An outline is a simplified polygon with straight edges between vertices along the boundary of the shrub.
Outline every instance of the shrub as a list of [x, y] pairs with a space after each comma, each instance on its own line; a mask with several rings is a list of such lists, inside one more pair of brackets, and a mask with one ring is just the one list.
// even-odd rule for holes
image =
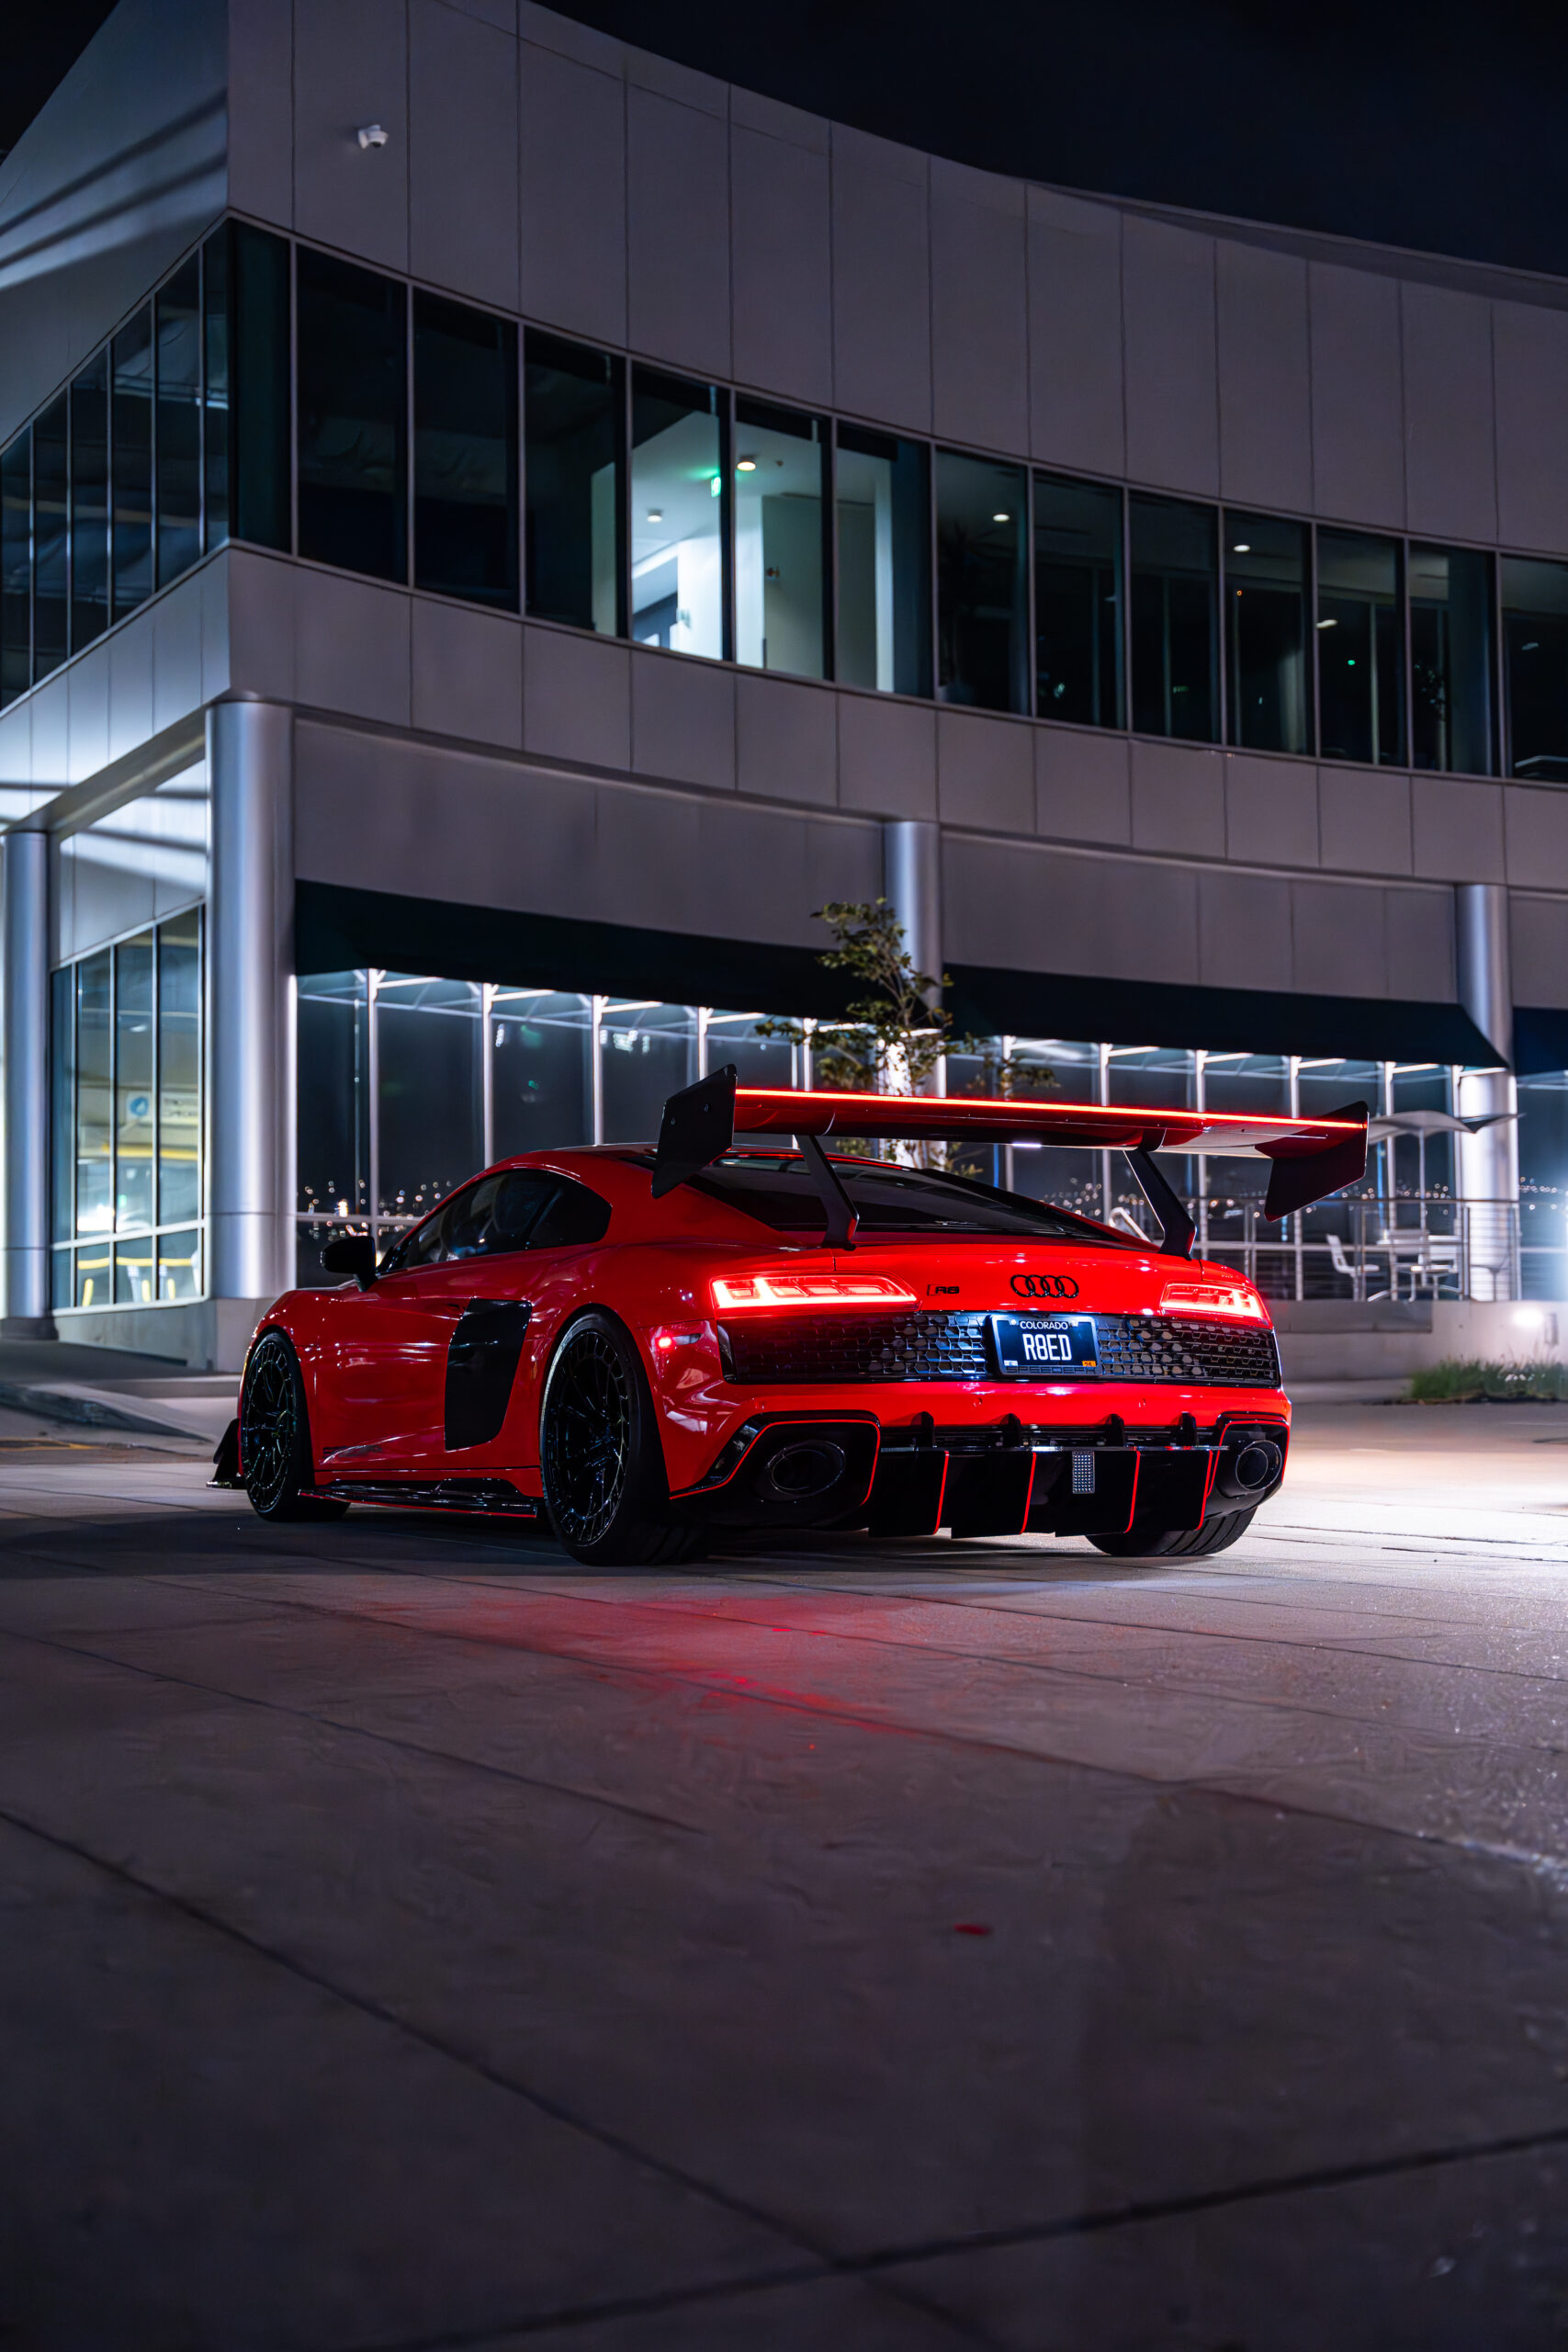
[[1415, 1373], [1409, 1385], [1412, 1400], [1420, 1402], [1500, 1401], [1568, 1402], [1568, 1365], [1543, 1360], [1512, 1362], [1447, 1359]]

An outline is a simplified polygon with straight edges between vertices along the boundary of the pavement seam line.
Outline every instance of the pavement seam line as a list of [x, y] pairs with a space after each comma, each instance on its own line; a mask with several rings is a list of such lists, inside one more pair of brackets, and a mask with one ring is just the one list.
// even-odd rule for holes
[[[267, 1942], [198, 1903], [1, 1804], [0, 1821], [179, 1914], [198, 1927], [233, 1943], [333, 2000], [422, 2047], [643, 2171], [747, 2222], [810, 2256], [824, 2278], [857, 2273], [863, 2266], [856, 2256], [842, 2256], [763, 2209], [669, 2160], [650, 2153], [623, 2134], [580, 2115], [555, 2098], [501, 2071], [479, 2055], [368, 1996], [354, 1990], [286, 1950]], [[955, 2334], [993, 2352], [1005, 2350], [987, 2331], [922, 2297], [894, 2288], [892, 2298], [950, 2327]]]
[[677, 1686], [881, 1734], [985, 1754], [1002, 1754], [1034, 1767], [1100, 1776], [1179, 1794], [1198, 1793], [1284, 1816], [1337, 1824], [1359, 1832], [1483, 1856], [1517, 1867], [1526, 1866], [1517, 1849], [1454, 1840], [1438, 1832], [1372, 1820], [1357, 1814], [1308, 1805], [1280, 1795], [1261, 1795], [1214, 1778], [1162, 1776], [1127, 1765], [1108, 1765], [1083, 1758], [874, 1716], [763, 1689], [733, 1677], [672, 1674], [560, 1649], [546, 1649], [526, 1642], [482, 1643], [477, 1635], [285, 1599], [275, 1604], [280, 1609], [295, 1607], [303, 1614], [420, 1637], [511, 1650], [525, 1657], [615, 1676], [633, 1683], [658, 1679]]
[[87, 1658], [105, 1667], [339, 1733], [531, 1790], [572, 1799], [649, 1824], [705, 1838], [712, 1833], [698, 1826], [610, 1797], [514, 1771], [504, 1767], [314, 1712], [174, 1673], [33, 1631], [0, 1625], [0, 1639], [31, 1643], [67, 1657]]

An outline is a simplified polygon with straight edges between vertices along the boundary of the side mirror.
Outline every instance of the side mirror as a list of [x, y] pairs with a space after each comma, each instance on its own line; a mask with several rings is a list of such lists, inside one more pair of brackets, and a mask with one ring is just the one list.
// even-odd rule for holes
[[321, 1253], [321, 1264], [327, 1272], [353, 1277], [362, 1290], [369, 1288], [376, 1279], [378, 1252], [374, 1239], [370, 1236], [349, 1235], [339, 1237], [326, 1245]]

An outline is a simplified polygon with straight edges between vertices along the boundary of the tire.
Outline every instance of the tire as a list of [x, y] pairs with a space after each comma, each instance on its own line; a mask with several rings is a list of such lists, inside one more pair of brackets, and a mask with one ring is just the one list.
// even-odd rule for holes
[[545, 1500], [557, 1537], [575, 1558], [593, 1566], [673, 1565], [695, 1559], [706, 1549], [706, 1527], [674, 1521], [669, 1516], [667, 1482], [652, 1397], [636, 1347], [621, 1325], [604, 1312], [588, 1311], [572, 1323], [558, 1342], [547, 1374], [540, 1411], [540, 1454]]
[[1206, 1520], [1199, 1529], [1181, 1531], [1160, 1530], [1136, 1522], [1123, 1533], [1089, 1535], [1089, 1541], [1099, 1550], [1113, 1557], [1209, 1556], [1229, 1547], [1247, 1531], [1256, 1514], [1257, 1505], [1237, 1511]]
[[349, 1506], [341, 1500], [315, 1495], [307, 1406], [302, 1378], [294, 1349], [281, 1330], [270, 1329], [253, 1348], [245, 1368], [240, 1411], [243, 1483], [254, 1510], [270, 1521], [338, 1520], [345, 1515]]

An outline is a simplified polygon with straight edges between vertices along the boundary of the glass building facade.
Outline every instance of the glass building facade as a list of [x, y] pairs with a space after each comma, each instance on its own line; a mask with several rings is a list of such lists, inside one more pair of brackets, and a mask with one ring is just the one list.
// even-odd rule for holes
[[[185, 258], [0, 451], [0, 706], [14, 703], [231, 540], [490, 610], [791, 678], [1087, 729], [1334, 762], [1568, 784], [1568, 561], [1349, 528], [1043, 469], [654, 368], [242, 223], [226, 222]], [[667, 1092], [710, 1065], [716, 1041], [776, 1073], [784, 1049], [741, 1013], [360, 970], [299, 983], [300, 1231], [348, 1219], [395, 1228], [484, 1159], [542, 1142], [648, 1134]], [[52, 1182], [56, 1302], [136, 1304], [196, 1295], [203, 1283], [199, 915], [193, 912], [111, 943], [54, 976]], [[1106, 1101], [1179, 1098], [1280, 1109], [1353, 1095], [1452, 1111], [1454, 1073], [1124, 1046], [1012, 1039], [1008, 1049]], [[1346, 1249], [1330, 1208], [1269, 1237], [1245, 1177], [1192, 1163], [1184, 1171], [1207, 1247], [1237, 1252], [1279, 1295], [1344, 1295]], [[1525, 1287], [1560, 1293], [1568, 1272], [1554, 1169], [1568, 1168], [1568, 1094], [1555, 1078], [1521, 1082]], [[1143, 1209], [1112, 1169], [1015, 1149], [1010, 1180], [1137, 1219]], [[1382, 1148], [1369, 1200], [1440, 1199], [1455, 1182], [1449, 1143], [1402, 1137]]]
[[[299, 984], [299, 1280], [320, 1280], [320, 1250], [339, 1230], [370, 1230], [384, 1246], [481, 1165], [552, 1145], [647, 1144], [657, 1136], [666, 1096], [728, 1062], [751, 1085], [810, 1086], [815, 1053], [835, 1024], [804, 1020], [798, 1043], [766, 1033], [766, 1016], [697, 1006], [361, 969], [302, 978]], [[1192, 1206], [1201, 1253], [1244, 1267], [1270, 1297], [1297, 1298], [1424, 1295], [1433, 1280], [1454, 1295], [1462, 1272], [1452, 1133], [1407, 1131], [1375, 1146], [1361, 1187], [1272, 1226], [1262, 1217], [1268, 1163], [1191, 1155], [1162, 1163]], [[946, 1060], [945, 1091], [989, 1092], [1004, 1056], [1021, 1091], [1066, 1101], [1326, 1115], [1359, 1099], [1377, 1116], [1454, 1109], [1460, 1072], [1452, 1068], [1007, 1036]], [[1568, 1074], [1521, 1082], [1523, 1296], [1568, 1295]], [[976, 1170], [988, 1180], [1131, 1229], [1149, 1230], [1150, 1213], [1121, 1155], [1018, 1144], [979, 1154]]]
[[51, 986], [51, 1296], [54, 1306], [150, 1306], [194, 1299], [204, 1291], [203, 914], [194, 908], [55, 969]]
[[1055, 473], [795, 408], [648, 367], [236, 222], [216, 231], [0, 453], [0, 705], [14, 700], [231, 537], [370, 578], [709, 660], [1006, 714], [1329, 761], [1568, 783], [1568, 561], [1361, 532]]

